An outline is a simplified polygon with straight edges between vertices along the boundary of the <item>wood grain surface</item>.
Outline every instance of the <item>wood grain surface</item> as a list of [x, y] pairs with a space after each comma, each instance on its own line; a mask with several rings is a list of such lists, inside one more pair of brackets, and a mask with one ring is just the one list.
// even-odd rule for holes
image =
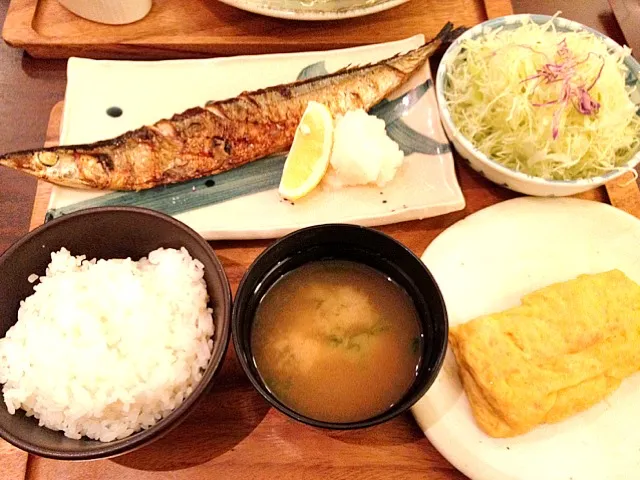
[[[43, 224], [47, 209], [52, 189], [52, 184], [41, 180], [37, 180], [35, 195], [29, 226], [30, 231]], [[44, 145], [49, 146], [57, 145], [59, 143], [61, 122], [63, 113], [64, 101], [56, 103], [51, 111], [48, 125], [46, 131], [46, 139]]]
[[[50, 112], [54, 104], [63, 98], [66, 79], [66, 61], [35, 60], [0, 42], [0, 151], [4, 152], [14, 150], [39, 147], [43, 144]], [[5, 250], [22, 235], [27, 231], [35, 192], [36, 181], [28, 176], [6, 169], [0, 169], [0, 252]], [[8, 5], [8, 2], [0, 2], [0, 23], [4, 20]]]
[[88, 56], [96, 58], [166, 58], [265, 53], [334, 49], [395, 40], [421, 33], [432, 38], [447, 21], [452, 20], [461, 25], [473, 25], [489, 15], [496, 16], [512, 13], [510, 0], [414, 0], [390, 10], [364, 17], [339, 21], [303, 22], [266, 17], [243, 11], [214, 0], [155, 0], [150, 14], [138, 22], [129, 25], [115, 26], [98, 24], [76, 16], [63, 7], [55, 0], [12, 0], [3, 31], [3, 38], [12, 45], [26, 49], [33, 57], [64, 58], [71, 56]]
[[[65, 84], [65, 61], [41, 62], [23, 56], [22, 52], [0, 43], [0, 151], [6, 151], [39, 146], [43, 144], [50, 112], [54, 104], [63, 97]], [[36, 184], [36, 181], [28, 176], [6, 169], [0, 169], [0, 253], [4, 251], [28, 231]], [[27, 455], [0, 439], [0, 480], [22, 480], [25, 476], [27, 464]], [[0, 2], [0, 22], [4, 19], [8, 7], [7, 2]]]
[[[164, 439], [142, 449], [115, 459], [83, 463], [67, 463], [30, 456], [24, 475], [29, 479], [151, 479], [169, 477], [176, 479], [234, 478], [243, 479], [292, 479], [307, 478], [358, 479], [411, 479], [454, 480], [467, 478], [452, 467], [428, 442], [409, 414], [377, 427], [356, 432], [333, 432], [309, 427], [293, 422], [270, 407], [251, 386], [241, 369], [231, 345], [222, 369], [211, 392], [181, 426]], [[400, 240], [420, 256], [431, 241], [443, 230], [464, 217], [491, 204], [515, 197], [514, 193], [496, 186], [465, 166], [460, 166], [457, 173], [467, 201], [466, 210], [441, 217], [381, 227], [383, 231]], [[254, 259], [271, 241], [210, 242], [228, 274], [234, 294], [243, 274]], [[48, 183], [39, 182], [30, 226], [34, 228], [42, 223], [51, 189]], [[56, 144], [63, 107], [61, 103], [54, 107], [47, 132], [47, 144]], [[17, 479], [27, 464], [26, 454], [13, 451], [11, 457]], [[604, 189], [584, 193], [579, 197], [599, 201], [606, 201]]]
[[[333, 432], [309, 427], [293, 422], [270, 407], [252, 387], [244, 375], [231, 345], [222, 369], [211, 392], [181, 426], [164, 439], [130, 454], [110, 460], [81, 463], [62, 462], [31, 456], [13, 450], [11, 457], [16, 464], [13, 472], [16, 479], [54, 480], [61, 479], [152, 479], [156, 478], [195, 479], [215, 478], [268, 479], [330, 478], [335, 479], [411, 479], [456, 480], [467, 478], [454, 469], [429, 443], [408, 413], [384, 425], [356, 432]], [[381, 230], [401, 240], [417, 254], [421, 254], [433, 238], [444, 229], [469, 214], [491, 204], [513, 197], [513, 193], [491, 184], [468, 168], [461, 167], [458, 174], [468, 205], [464, 211], [442, 217], [382, 227]], [[251, 262], [271, 241], [210, 242], [228, 274], [234, 294], [242, 276]], [[49, 184], [39, 181], [31, 225], [32, 229], [42, 223], [50, 191]], [[62, 107], [61, 103], [53, 108], [47, 131], [47, 144], [55, 144], [58, 138]]]
[[637, 172], [628, 172], [619, 178], [609, 182], [606, 186], [607, 195], [610, 203], [620, 209], [640, 219], [640, 191], [637, 180], [638, 177]]
[[[85, 463], [66, 463], [28, 456], [0, 440], [0, 480], [127, 479], [296, 479], [301, 478], [362, 479], [465, 479], [428, 442], [409, 414], [377, 427], [357, 432], [329, 432], [299, 425], [270, 409], [245, 379], [231, 347], [221, 373], [207, 398], [182, 426], [158, 443], [116, 459]], [[64, 95], [66, 62], [34, 59], [4, 45], [0, 46], [0, 151], [35, 148], [44, 142], [48, 124], [47, 142], [57, 140], [61, 108], [51, 109]], [[37, 184], [31, 177], [0, 168], [0, 252], [43, 220], [50, 187], [43, 183]], [[473, 212], [500, 201], [515, 197], [514, 193], [494, 185], [464, 166], [458, 165], [458, 177], [467, 201], [466, 210], [437, 218], [388, 226], [380, 229], [404, 242], [416, 253], [421, 254], [434, 237], [444, 229]], [[623, 38], [605, 0], [586, 0], [580, 3], [569, 0], [513, 0], [516, 13], [532, 12], [551, 13], [561, 9], [565, 16], [601, 30], [620, 42]], [[235, 291], [240, 278], [251, 261], [270, 241], [216, 242], [212, 245], [223, 264]], [[607, 195], [603, 188], [582, 196], [599, 201], [607, 201]], [[631, 197], [610, 187], [611, 199]], [[0, 21], [7, 14], [7, 2], [0, 2]], [[618, 188], [630, 188], [636, 196], [637, 185], [630, 183]], [[450, 19], [458, 12], [450, 12]], [[51, 122], [47, 123], [51, 111]]]

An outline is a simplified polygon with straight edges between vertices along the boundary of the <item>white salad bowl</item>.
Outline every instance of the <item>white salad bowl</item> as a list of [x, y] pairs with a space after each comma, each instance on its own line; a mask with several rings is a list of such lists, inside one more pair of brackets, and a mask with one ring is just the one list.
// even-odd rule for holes
[[[436, 76], [436, 93], [441, 119], [445, 132], [459, 154], [466, 160], [473, 169], [493, 182], [517, 192], [534, 196], [550, 197], [568, 196], [591, 190], [619, 177], [627, 171], [636, 167], [640, 161], [640, 151], [636, 153], [627, 163], [618, 169], [599, 176], [574, 180], [549, 180], [519, 172], [502, 165], [479, 150], [468, 138], [463, 135], [453, 120], [444, 94], [448, 84], [448, 69], [461, 50], [461, 42], [467, 39], [477, 38], [497, 28], [514, 29], [529, 20], [537, 24], [543, 24], [552, 21], [557, 31], [562, 32], [583, 30], [589, 32], [603, 40], [611, 53], [623, 50], [621, 46], [605, 35], [582, 24], [562, 18], [533, 14], [520, 14], [491, 19], [470, 29], [451, 44], [442, 57]], [[626, 79], [627, 85], [634, 86], [640, 81], [640, 64], [628, 54], [623, 61], [630, 71]], [[635, 90], [633, 99], [636, 104], [640, 104], [640, 93]]]

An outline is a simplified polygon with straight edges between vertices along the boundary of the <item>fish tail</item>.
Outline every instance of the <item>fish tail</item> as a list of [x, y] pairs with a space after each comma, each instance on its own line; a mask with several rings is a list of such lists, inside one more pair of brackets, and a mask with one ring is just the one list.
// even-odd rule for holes
[[446, 44], [452, 42], [465, 32], [468, 28], [464, 26], [454, 28], [454, 24], [451, 22], [447, 22], [437, 35], [434, 37], [433, 41], [438, 41], [443, 44]]
[[463, 33], [467, 27], [462, 27], [454, 28], [453, 22], [447, 22], [437, 35], [431, 40], [420, 47], [407, 53], [398, 55], [386, 61], [385, 63], [406, 75], [412, 74], [422, 65], [426, 62], [429, 57]]

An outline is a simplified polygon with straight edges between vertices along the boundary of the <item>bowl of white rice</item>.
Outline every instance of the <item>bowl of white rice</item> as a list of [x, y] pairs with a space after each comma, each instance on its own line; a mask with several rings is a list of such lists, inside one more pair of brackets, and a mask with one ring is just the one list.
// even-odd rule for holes
[[231, 296], [228, 279], [211, 246], [193, 230], [173, 218], [148, 209], [125, 207], [105, 207], [84, 210], [53, 220], [25, 236], [0, 256], [0, 437], [31, 454], [65, 460], [88, 460], [119, 455], [153, 442], [178, 425], [204, 396], [221, 366], [229, 343]]

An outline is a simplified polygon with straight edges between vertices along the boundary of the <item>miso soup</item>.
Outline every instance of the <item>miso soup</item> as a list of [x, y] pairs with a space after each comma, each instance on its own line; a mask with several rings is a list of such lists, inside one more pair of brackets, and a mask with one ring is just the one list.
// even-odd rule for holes
[[251, 346], [256, 366], [269, 390], [283, 403], [298, 413], [320, 421], [343, 423], [365, 420], [383, 412], [402, 398], [414, 381], [422, 350], [422, 336], [417, 312], [411, 299], [404, 289], [375, 269], [351, 261], [329, 260], [306, 264], [283, 276], [266, 292], [257, 309], [251, 333]]

